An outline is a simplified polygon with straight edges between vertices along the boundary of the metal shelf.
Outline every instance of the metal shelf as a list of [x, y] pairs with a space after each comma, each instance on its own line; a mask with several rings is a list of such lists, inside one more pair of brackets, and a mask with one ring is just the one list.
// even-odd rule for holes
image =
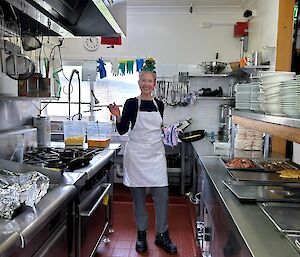
[[288, 140], [293, 142], [300, 143], [300, 119], [285, 117], [268, 115], [256, 113], [252, 113], [247, 111], [241, 111], [233, 110], [232, 117], [232, 121], [234, 124], [238, 124], [244, 127], [257, 130], [271, 135], [276, 137]]
[[59, 100], [59, 98], [53, 97], [29, 97], [13, 96], [0, 96], [0, 100], [14, 100], [25, 101], [23, 100], [31, 101], [38, 100], [36, 101], [43, 100], [49, 100], [47, 101], [54, 100]]
[[278, 116], [274, 116], [260, 113], [256, 113], [247, 111], [233, 110], [233, 111], [232, 115], [246, 118], [275, 124], [289, 126], [289, 127], [300, 128], [300, 119], [287, 117]]
[[220, 77], [218, 78], [223, 77], [227, 77], [231, 74], [224, 74], [226, 73], [222, 74], [210, 74], [200, 73], [194, 72], [196, 73], [189, 73], [189, 77], [215, 77], [217, 78]]
[[198, 100], [202, 99], [200, 100], [233, 100], [236, 98], [234, 97], [227, 97], [229, 96], [220, 97], [204, 96], [197, 96], [196, 99]]

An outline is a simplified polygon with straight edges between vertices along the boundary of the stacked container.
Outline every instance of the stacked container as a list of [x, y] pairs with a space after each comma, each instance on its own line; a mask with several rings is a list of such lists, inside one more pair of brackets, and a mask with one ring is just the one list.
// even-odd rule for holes
[[88, 147], [97, 147], [104, 148], [108, 146], [110, 142], [111, 131], [112, 127], [112, 123], [110, 122], [91, 122], [87, 123], [87, 139]]
[[83, 145], [85, 141], [86, 127], [86, 123], [83, 121], [64, 121], [64, 141], [66, 146], [83, 146]]

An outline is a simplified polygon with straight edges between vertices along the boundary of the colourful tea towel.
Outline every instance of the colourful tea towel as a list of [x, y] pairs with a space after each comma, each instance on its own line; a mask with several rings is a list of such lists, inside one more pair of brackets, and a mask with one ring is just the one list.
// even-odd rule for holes
[[178, 143], [178, 131], [179, 133], [180, 129], [178, 129], [176, 125], [170, 125], [164, 128], [163, 129], [163, 143], [166, 145], [172, 146], [173, 147], [177, 145]]
[[132, 60], [127, 60], [127, 73], [129, 74], [133, 74], [133, 69], [134, 61]]
[[144, 59], [136, 59], [136, 70], [137, 72], [141, 72], [142, 68], [144, 64]]
[[101, 79], [107, 76], [106, 72], [105, 67], [106, 64], [104, 62], [100, 57], [97, 61], [97, 72], [99, 72], [100, 79]]

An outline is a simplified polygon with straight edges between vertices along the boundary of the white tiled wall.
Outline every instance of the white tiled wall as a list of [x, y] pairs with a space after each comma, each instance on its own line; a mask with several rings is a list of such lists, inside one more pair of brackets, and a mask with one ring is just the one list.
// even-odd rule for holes
[[166, 106], [164, 114], [164, 124], [171, 124], [176, 123], [179, 121], [187, 119], [192, 118], [192, 124], [185, 130], [188, 131], [199, 129], [203, 129], [209, 132], [213, 132], [217, 133], [219, 129], [219, 105], [227, 103], [227, 100], [210, 100], [200, 99], [202, 100], [197, 100], [195, 104], [184, 107], [179, 107], [181, 106], [176, 107]]
[[[164, 124], [171, 124], [176, 123], [179, 121], [187, 119], [192, 118], [192, 124], [185, 130], [188, 131], [199, 129], [204, 129], [208, 132], [213, 132], [217, 133], [219, 129], [219, 107], [220, 105], [228, 103], [228, 100], [217, 99], [203, 98], [197, 99], [194, 105], [189, 105], [185, 107], [179, 106], [171, 107], [173, 106], [166, 106], [164, 114]], [[229, 84], [234, 83], [234, 79], [227, 77], [195, 77], [190, 79], [190, 83], [189, 92], [193, 92], [197, 93], [201, 88], [211, 88], [212, 91], [219, 88], [219, 86], [222, 87], [224, 96], [229, 94]]]

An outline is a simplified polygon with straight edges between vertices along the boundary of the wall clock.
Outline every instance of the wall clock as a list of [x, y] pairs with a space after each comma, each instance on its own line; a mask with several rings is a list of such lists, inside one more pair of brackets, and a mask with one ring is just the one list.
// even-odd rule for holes
[[96, 37], [86, 37], [88, 38], [84, 38], [83, 43], [84, 47], [89, 51], [94, 51], [98, 49], [100, 44], [99, 41], [100, 40]]

